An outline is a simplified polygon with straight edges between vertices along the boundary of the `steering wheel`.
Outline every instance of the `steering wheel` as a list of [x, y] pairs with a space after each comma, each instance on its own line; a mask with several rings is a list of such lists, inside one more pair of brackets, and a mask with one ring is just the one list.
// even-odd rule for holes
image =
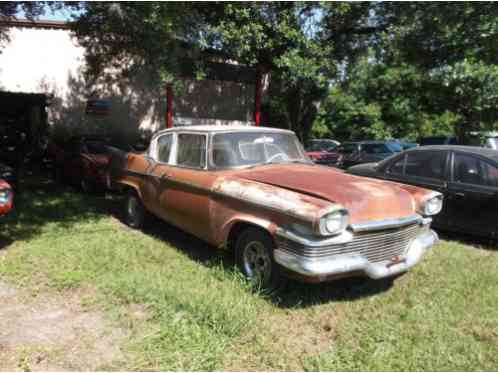
[[267, 161], [269, 163], [271, 163], [275, 158], [280, 157], [281, 157], [283, 161], [289, 160], [290, 159], [287, 154], [283, 153], [284, 152], [279, 152], [269, 157]]

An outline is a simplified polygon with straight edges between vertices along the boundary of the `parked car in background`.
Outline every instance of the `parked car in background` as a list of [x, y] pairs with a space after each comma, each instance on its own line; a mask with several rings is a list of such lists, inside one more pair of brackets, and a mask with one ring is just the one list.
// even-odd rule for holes
[[494, 237], [498, 236], [498, 226], [496, 222], [498, 217], [498, 152], [485, 148], [465, 146], [428, 146], [411, 149], [383, 162], [359, 165], [348, 169], [348, 173], [380, 179], [400, 182], [437, 191], [444, 195], [444, 205], [442, 211], [434, 219], [434, 226], [440, 229]]
[[13, 206], [13, 201], [14, 193], [10, 185], [4, 180], [0, 179], [0, 216], [6, 215], [6, 214], [12, 210]]
[[108, 139], [90, 136], [78, 136], [71, 139], [61, 146], [51, 146], [52, 155], [55, 160], [55, 175], [57, 180], [79, 186], [82, 191], [87, 192], [106, 187], [109, 183], [108, 167], [111, 155], [111, 151]]
[[438, 236], [430, 229], [431, 217], [439, 212], [442, 201], [441, 194], [424, 189], [353, 176], [336, 169], [317, 166], [308, 160], [295, 134], [291, 131], [265, 127], [194, 126], [174, 128], [158, 132], [152, 139], [147, 154], [120, 153], [114, 156], [111, 163], [112, 179], [126, 192], [125, 219], [130, 226], [137, 228], [142, 225], [147, 211], [217, 247], [234, 250], [237, 263], [246, 277], [256, 285], [274, 287], [286, 275], [306, 281], [318, 282], [340, 277], [362, 275], [375, 279], [393, 276], [405, 272], [418, 263], [436, 241]]
[[306, 155], [314, 162], [318, 164], [332, 165], [336, 163], [338, 155], [335, 150], [340, 144], [339, 142], [334, 140], [328, 139], [316, 139], [314, 140], [310, 140], [308, 145], [306, 148]]
[[468, 145], [486, 147], [484, 148], [489, 148], [494, 150], [498, 150], [498, 132], [471, 132], [469, 138]]
[[393, 140], [389, 140], [389, 143], [392, 144], [397, 147], [399, 152], [405, 150], [413, 148], [419, 146], [419, 144], [417, 143], [401, 140], [395, 139]]
[[14, 189], [18, 182], [18, 176], [16, 170], [12, 167], [6, 164], [2, 163], [0, 163], [0, 180], [4, 180], [5, 181]]
[[425, 137], [421, 138], [419, 142], [420, 146], [437, 145], [457, 145], [457, 141], [456, 137], [442, 136], [434, 136], [430, 137]]
[[389, 157], [401, 151], [401, 147], [391, 142], [375, 141], [362, 141], [358, 142], [348, 142], [344, 143], [337, 148], [338, 157], [336, 165], [341, 168], [347, 168], [357, 164], [373, 162], [377, 162]]

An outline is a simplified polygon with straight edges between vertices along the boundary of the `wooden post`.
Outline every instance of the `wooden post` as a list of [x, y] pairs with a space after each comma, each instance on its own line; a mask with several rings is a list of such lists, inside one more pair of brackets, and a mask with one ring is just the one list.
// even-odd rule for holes
[[171, 84], [168, 84], [166, 88], [167, 100], [167, 107], [166, 124], [167, 128], [172, 128], [173, 126], [173, 92]]
[[255, 99], [254, 116], [255, 126], [260, 126], [261, 118], [261, 110], [262, 88], [262, 71], [260, 66], [258, 65], [256, 68], [256, 72], [255, 93]]

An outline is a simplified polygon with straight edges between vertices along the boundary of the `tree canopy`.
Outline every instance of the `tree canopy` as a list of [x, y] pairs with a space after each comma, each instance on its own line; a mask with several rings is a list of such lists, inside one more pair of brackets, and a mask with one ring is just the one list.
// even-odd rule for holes
[[497, 82], [498, 53], [498, 5], [494, 3], [381, 3], [376, 10], [381, 30], [370, 45], [369, 53], [355, 63], [349, 65], [343, 79], [331, 88], [315, 123], [315, 135], [334, 136], [345, 139], [397, 137], [415, 139], [421, 136], [436, 134], [455, 135], [464, 143], [470, 132], [494, 129], [498, 126], [498, 87]]
[[[82, 7], [73, 24], [74, 34], [86, 51], [87, 80], [94, 83], [107, 79], [107, 72], [119, 73], [120, 79], [127, 79], [140, 69], [148, 69], [158, 85], [172, 80], [180, 66], [185, 53], [197, 63], [198, 77], [202, 79], [202, 52], [211, 51], [220, 59], [231, 60], [257, 69], [267, 75], [268, 92], [265, 97], [263, 118], [266, 124], [293, 129], [304, 141], [310, 136], [334, 136], [342, 139], [400, 137], [414, 138], [427, 134], [454, 133], [462, 139], [471, 131], [495, 127], [497, 119], [498, 4], [493, 2], [433, 3], [356, 2], [352, 3], [306, 2], [217, 2], [203, 3], [175, 2], [81, 2], [64, 5]], [[50, 2], [5, 2], [0, 4], [0, 16], [11, 17], [23, 9], [28, 16], [37, 17]], [[0, 28], [0, 41], [6, 36]]]

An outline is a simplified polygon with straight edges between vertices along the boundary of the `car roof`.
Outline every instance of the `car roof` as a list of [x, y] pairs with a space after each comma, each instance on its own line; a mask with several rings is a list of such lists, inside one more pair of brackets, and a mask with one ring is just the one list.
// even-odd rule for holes
[[472, 146], [456, 145], [429, 145], [425, 146], [422, 146], [406, 150], [406, 152], [415, 152], [427, 150], [450, 150], [459, 151], [482, 156], [486, 157], [498, 162], [498, 151], [492, 149], [481, 147]]
[[369, 140], [365, 140], [363, 141], [345, 142], [340, 145], [355, 144], [385, 144], [391, 142], [391, 141], [370, 140]]
[[247, 125], [194, 125], [192, 126], [183, 126], [175, 127], [159, 131], [155, 135], [172, 132], [185, 131], [213, 133], [245, 132], [249, 132], [282, 133], [294, 134], [294, 132], [289, 130], [277, 128]]

